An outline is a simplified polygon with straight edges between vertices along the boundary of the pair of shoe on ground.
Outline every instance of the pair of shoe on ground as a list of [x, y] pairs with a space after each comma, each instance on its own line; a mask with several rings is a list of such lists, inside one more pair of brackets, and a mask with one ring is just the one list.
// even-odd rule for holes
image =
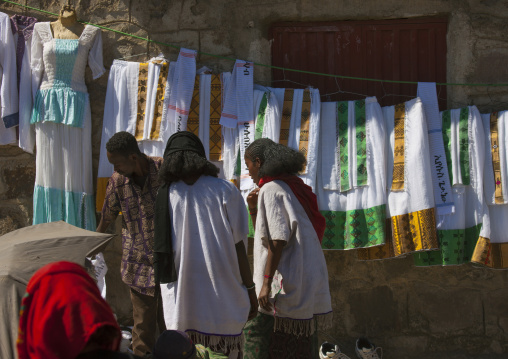
[[[382, 359], [382, 349], [377, 347], [366, 338], [359, 338], [356, 342], [355, 350], [356, 354], [359, 359]], [[347, 355], [341, 352], [338, 345], [335, 345], [324, 341], [320, 349], [319, 355], [320, 359], [350, 359]], [[378, 350], [381, 350], [381, 356], [378, 355]]]

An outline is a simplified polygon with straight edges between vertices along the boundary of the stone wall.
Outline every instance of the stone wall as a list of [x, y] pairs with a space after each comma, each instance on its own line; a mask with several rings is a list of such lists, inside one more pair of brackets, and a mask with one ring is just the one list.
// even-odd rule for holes
[[[447, 82], [479, 82], [508, 83], [508, 40], [506, 36], [506, 24], [508, 20], [508, 2], [501, 0], [307, 0], [284, 1], [280, 0], [237, 1], [217, 0], [75, 0], [75, 5], [81, 19], [127, 33], [212, 54], [250, 60], [267, 64], [271, 62], [269, 28], [272, 23], [283, 21], [327, 21], [408, 18], [426, 16], [447, 16], [449, 20], [447, 40]], [[334, 328], [321, 335], [322, 339], [338, 342], [347, 354], [354, 356], [354, 340], [364, 334], [384, 348], [386, 358], [505, 358], [508, 354], [508, 272], [477, 268], [470, 265], [441, 268], [414, 268], [411, 258], [369, 262], [358, 262], [354, 252], [326, 251], [335, 316]], [[12, 146], [0, 146], [0, 234], [31, 223], [32, 211], [31, 201], [35, 170], [35, 158]], [[104, 63], [108, 69], [114, 59], [149, 52], [149, 56], [132, 57], [132, 61], [141, 61], [162, 52], [170, 59], [176, 59], [177, 49], [151, 44], [116, 33], [104, 31]], [[483, 112], [508, 109], [508, 89], [504, 87], [477, 87], [449, 86], [447, 94], [450, 109], [474, 103]], [[87, 80], [92, 107], [94, 177], [96, 176], [107, 75], [93, 82], [88, 71]], [[124, 323], [129, 324], [129, 298], [127, 289], [119, 282], [117, 287], [111, 286], [109, 299]], [[111, 282], [118, 282], [120, 240], [118, 237], [107, 253]], [[199, 54], [198, 66], [205, 65], [217, 72], [231, 69], [232, 61]], [[0, 11], [10, 14], [25, 13], [45, 21], [55, 18], [0, 2]], [[62, 2], [47, 0], [19, 0], [25, 4], [57, 13]], [[255, 82], [267, 83], [270, 79], [270, 69], [256, 66]]]

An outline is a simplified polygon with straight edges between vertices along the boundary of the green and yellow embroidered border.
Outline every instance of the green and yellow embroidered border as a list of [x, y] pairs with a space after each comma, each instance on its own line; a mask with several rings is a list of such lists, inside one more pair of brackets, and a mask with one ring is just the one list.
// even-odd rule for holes
[[326, 220], [326, 228], [322, 244], [322, 249], [349, 249], [362, 248], [381, 245], [385, 243], [386, 232], [385, 228], [386, 212], [386, 205], [381, 205], [365, 209], [342, 211], [321, 211]]
[[336, 134], [337, 146], [338, 162], [340, 177], [340, 191], [342, 192], [350, 190], [349, 176], [349, 172], [348, 141], [348, 102], [346, 101], [337, 102]]
[[453, 167], [451, 156], [451, 110], [447, 110], [442, 112], [442, 131], [443, 141], [446, 158], [449, 173], [449, 177], [452, 187], [454, 183], [453, 178], [453, 174], [452, 165]]
[[469, 152], [469, 129], [469, 107], [465, 107], [460, 110], [459, 131], [459, 146], [460, 166], [462, 181], [463, 185], [470, 185], [470, 175]]
[[365, 100], [355, 101], [355, 118], [356, 138], [357, 160], [357, 186], [363, 186], [367, 185], [368, 181], [367, 164], [367, 147], [366, 140], [367, 136], [366, 131], [366, 121]]
[[414, 261], [416, 266], [449, 265], [457, 265], [466, 263], [471, 261], [476, 245], [479, 239], [479, 235], [481, 230], [482, 224], [478, 224], [478, 225], [464, 229], [448, 230], [438, 230], [438, 238], [440, 250], [413, 254]]
[[255, 135], [254, 139], [256, 140], [262, 138], [264, 127], [266, 112], [268, 101], [268, 94], [269, 93], [265, 92], [261, 101], [258, 112], [256, 121], [255, 130]]

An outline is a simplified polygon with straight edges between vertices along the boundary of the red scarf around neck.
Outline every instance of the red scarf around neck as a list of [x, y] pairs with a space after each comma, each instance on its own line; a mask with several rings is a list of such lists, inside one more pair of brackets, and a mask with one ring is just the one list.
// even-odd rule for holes
[[321, 244], [323, 238], [326, 226], [326, 221], [323, 215], [319, 211], [317, 201], [317, 196], [312, 192], [312, 188], [304, 183], [302, 179], [294, 175], [286, 175], [288, 174], [271, 177], [267, 176], [262, 177], [259, 182], [260, 189], [265, 184], [275, 180], [281, 180], [287, 184], [295, 195], [304, 209], [314, 228]]

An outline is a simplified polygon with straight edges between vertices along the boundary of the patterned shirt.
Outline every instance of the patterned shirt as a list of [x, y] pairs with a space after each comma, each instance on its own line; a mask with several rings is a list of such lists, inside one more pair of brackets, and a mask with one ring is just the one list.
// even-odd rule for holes
[[114, 172], [108, 182], [102, 213], [103, 220], [113, 221], [121, 210], [122, 213], [122, 253], [121, 272], [122, 280], [133, 289], [143, 294], [153, 296], [155, 291], [153, 263], [154, 224], [155, 208], [155, 200], [160, 183], [158, 177], [158, 172], [162, 163], [163, 159], [159, 157], [146, 157], [149, 162], [149, 173], [142, 189], [134, 180]]

